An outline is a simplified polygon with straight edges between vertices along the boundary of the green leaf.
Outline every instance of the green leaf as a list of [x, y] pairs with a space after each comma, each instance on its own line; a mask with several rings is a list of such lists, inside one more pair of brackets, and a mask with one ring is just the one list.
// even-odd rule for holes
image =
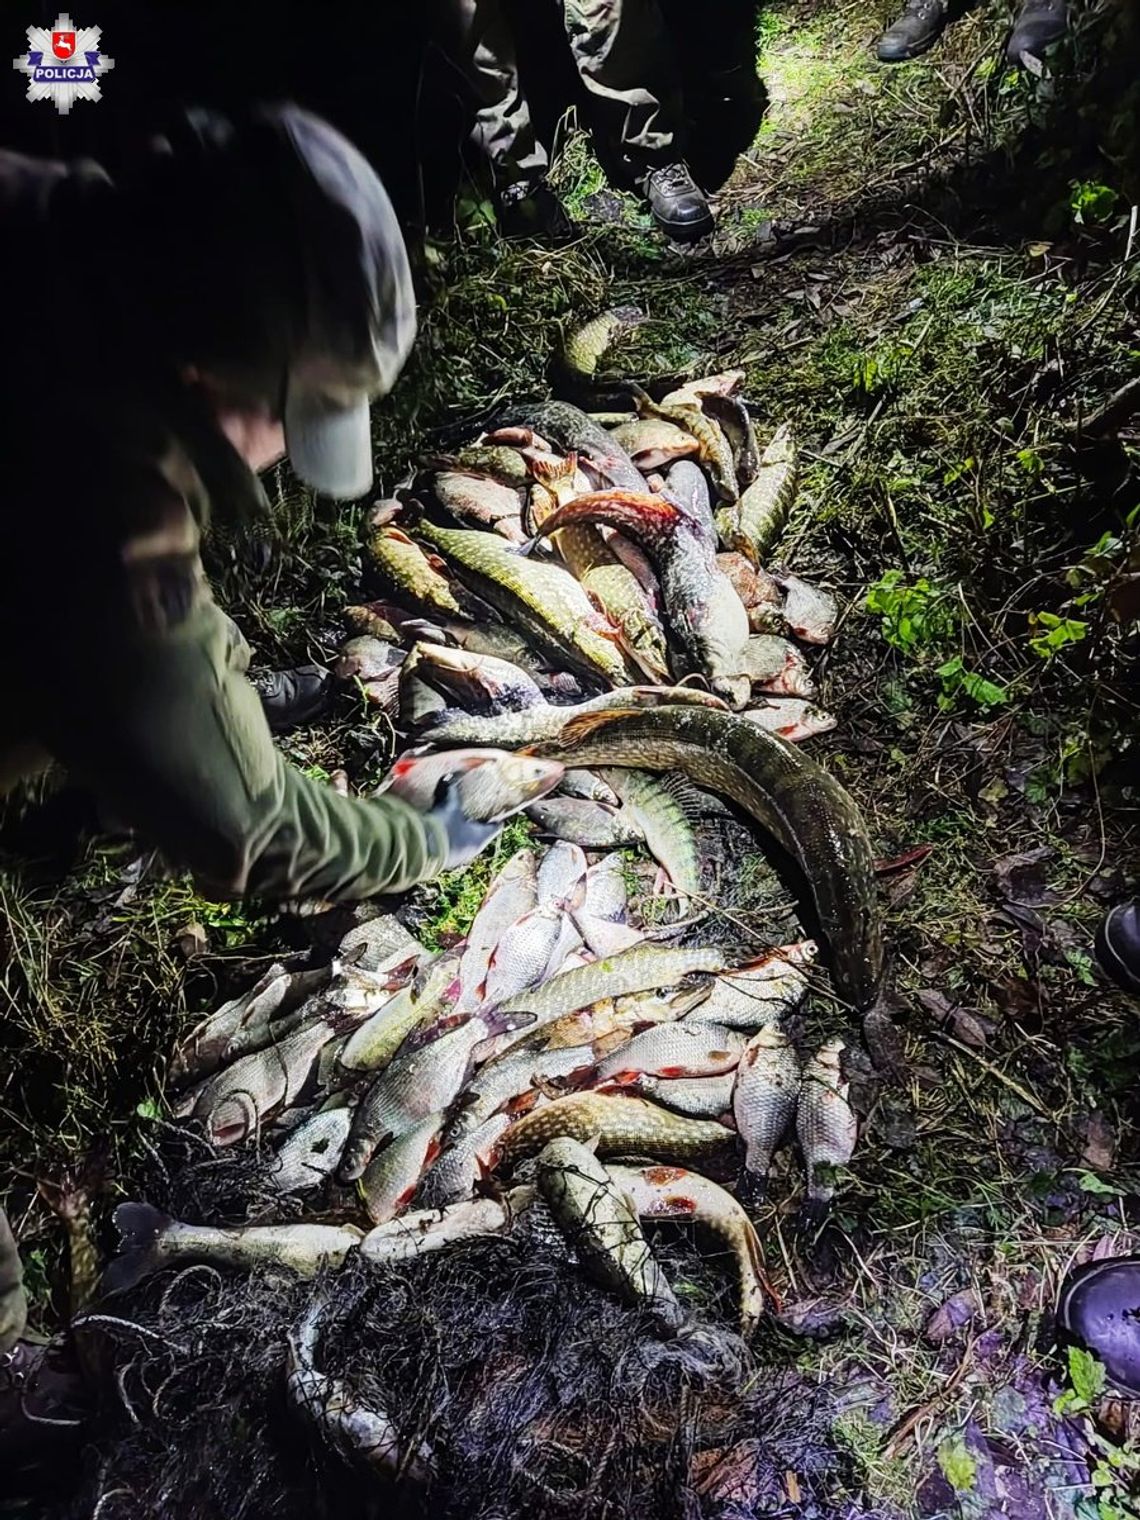
[[1106, 1373], [1103, 1364], [1092, 1354], [1078, 1347], [1070, 1347], [1068, 1351], [1068, 1369], [1070, 1382], [1076, 1394], [1088, 1404], [1094, 1404], [1103, 1391], [1106, 1383]]
[[149, 1121], [155, 1121], [161, 1118], [161, 1110], [155, 1100], [147, 1098], [138, 1104], [135, 1111], [138, 1117]]
[[937, 1451], [937, 1460], [942, 1471], [947, 1480], [957, 1492], [969, 1492], [974, 1488], [976, 1476], [976, 1460], [967, 1449], [961, 1437], [957, 1436], [941, 1443]]
[[1078, 1181], [1078, 1185], [1083, 1192], [1094, 1195], [1111, 1196], [1116, 1196], [1120, 1190], [1091, 1172], [1083, 1172]]

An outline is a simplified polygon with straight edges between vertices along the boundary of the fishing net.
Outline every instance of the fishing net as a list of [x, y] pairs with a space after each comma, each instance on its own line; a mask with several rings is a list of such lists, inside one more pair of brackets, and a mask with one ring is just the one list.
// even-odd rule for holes
[[[57, 1515], [218, 1520], [398, 1514], [443, 1520], [640, 1519], [737, 1520], [751, 1515], [826, 1517], [869, 1514], [849, 1500], [851, 1474], [828, 1436], [834, 1412], [828, 1394], [787, 1367], [768, 1366], [732, 1332], [733, 1288], [726, 1265], [699, 1252], [684, 1228], [654, 1240], [671, 1280], [694, 1313], [692, 1330], [661, 1340], [644, 1313], [626, 1307], [586, 1277], [544, 1209], [534, 1208], [505, 1237], [464, 1242], [436, 1255], [381, 1268], [354, 1257], [310, 1284], [273, 1270], [248, 1274], [199, 1265], [167, 1270], [103, 1305], [81, 1332], [85, 1356], [102, 1386], [101, 1413], [82, 1497]], [[425, 1454], [424, 1474], [393, 1481], [345, 1458], [322, 1431], [303, 1422], [285, 1394], [289, 1331], [315, 1297], [321, 1308], [320, 1370], [348, 1384], [358, 1402], [393, 1419], [403, 1455]], [[256, 1183], [256, 1172], [225, 1160], [215, 1174], [193, 1161], [157, 1180], [149, 1195], [186, 1207], [193, 1198], [236, 1211], [239, 1172]]]

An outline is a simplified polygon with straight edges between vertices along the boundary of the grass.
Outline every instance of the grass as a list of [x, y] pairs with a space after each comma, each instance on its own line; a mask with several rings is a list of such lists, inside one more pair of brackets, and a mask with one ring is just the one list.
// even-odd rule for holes
[[[820, 660], [823, 702], [841, 722], [814, 750], [860, 799], [883, 861], [929, 845], [926, 859], [883, 876], [898, 1016], [911, 1076], [903, 1089], [862, 1083], [862, 1144], [842, 1192], [828, 1259], [800, 1249], [784, 1225], [801, 1183], [786, 1163], [767, 1219], [769, 1255], [791, 1298], [821, 1298], [844, 1314], [847, 1333], [822, 1345], [764, 1341], [773, 1360], [796, 1358], [836, 1389], [861, 1388], [835, 1427], [869, 1497], [908, 1517], [944, 1446], [952, 1469], [967, 1420], [998, 1436], [1000, 1400], [1034, 1350], [1060, 1274], [1074, 1255], [1133, 1222], [1137, 1151], [1131, 1100], [1140, 1042], [1133, 1009], [1099, 983], [1088, 959], [1092, 930], [1107, 901], [1124, 894], [1135, 857], [1136, 633], [1111, 617], [1111, 598], [1136, 543], [1136, 447], [1074, 451], [1070, 424], [1136, 372], [1140, 259], [1126, 261], [1137, 152], [1120, 123], [1134, 97], [1110, 60], [1096, 85], [1090, 61], [1111, 17], [1088, 6], [1060, 78], [1034, 83], [995, 67], [1003, 14], [981, 7], [956, 24], [929, 60], [888, 72], [868, 50], [881, 8], [785, 0], [765, 9], [758, 45], [771, 111], [720, 197], [721, 229], [711, 247], [679, 254], [655, 241], [633, 199], [606, 191], [581, 134], [571, 134], [556, 174], [573, 211], [598, 220], [564, 251], [501, 245], [479, 221], [431, 249], [417, 354], [375, 423], [383, 489], [390, 489], [439, 428], [488, 414], [501, 399], [541, 394], [562, 332], [607, 304], [638, 303], [650, 316], [617, 359], [639, 375], [742, 365], [761, 433], [790, 418], [803, 448], [803, 487], [779, 554], [837, 589], [849, 605], [838, 641]], [[91, 842], [66, 869], [31, 867], [9, 841], [35, 799], [7, 807], [0, 892], [5, 941], [0, 978], [0, 1178], [45, 1290], [60, 1266], [57, 1232], [31, 1181], [107, 1137], [129, 1157], [139, 1103], [154, 1097], [173, 1032], [303, 935], [297, 923], [207, 903], [124, 847]], [[359, 520], [315, 503], [281, 474], [263, 551], [221, 532], [210, 566], [221, 596], [265, 663], [329, 657], [342, 635], [338, 612], [360, 585]], [[389, 758], [390, 734], [347, 695], [329, 724], [288, 743], [297, 764], [369, 785]], [[512, 824], [494, 856], [417, 894], [423, 935], [430, 944], [452, 943], [469, 926], [492, 868], [528, 834]], [[942, 1394], [966, 1353], [962, 1334], [933, 1347], [922, 1330], [943, 1297], [975, 1283], [1002, 1348]], [[1050, 848], [1045, 901], [1025, 909], [1004, 897], [994, 866], [1040, 844]], [[1082, 1159], [1084, 1127], [1096, 1109], [1115, 1137], [1114, 1165], [1099, 1172]], [[984, 1022], [984, 1044], [971, 1046], [928, 1010], [932, 991]], [[1082, 638], [1039, 650], [1046, 615], [1087, 624]], [[803, 1032], [809, 1041], [831, 1032], [837, 1013], [822, 997], [810, 1004]], [[186, 963], [177, 933], [191, 919], [206, 926], [208, 953]], [[954, 660], [1007, 695], [999, 702], [938, 671]], [[874, 592], [925, 587], [915, 606]], [[918, 1410], [915, 1425], [892, 1446], [887, 1433]], [[1091, 1174], [1112, 1196], [1080, 1186]]]

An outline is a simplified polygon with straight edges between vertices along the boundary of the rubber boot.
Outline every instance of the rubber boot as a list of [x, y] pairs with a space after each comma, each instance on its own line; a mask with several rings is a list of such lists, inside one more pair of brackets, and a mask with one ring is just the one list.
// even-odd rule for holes
[[562, 202], [547, 180], [543, 179], [509, 186], [499, 196], [497, 209], [499, 230], [505, 239], [530, 239], [557, 244], [570, 240], [574, 235], [574, 226]]
[[1026, 54], [1040, 60], [1047, 48], [1061, 39], [1067, 31], [1067, 0], [1024, 0], [1014, 25], [1013, 32], [1007, 45], [1007, 62], [1019, 66]]
[[276, 733], [283, 733], [303, 725], [318, 716], [326, 707], [332, 683], [331, 672], [316, 663], [285, 670], [252, 673], [250, 679], [258, 693], [271, 730]]
[[1104, 1365], [1110, 1382], [1119, 1392], [1140, 1398], [1140, 1257], [1124, 1257], [1088, 1264], [1073, 1271], [1063, 1283], [1057, 1309], [1058, 1337], [1092, 1352]]

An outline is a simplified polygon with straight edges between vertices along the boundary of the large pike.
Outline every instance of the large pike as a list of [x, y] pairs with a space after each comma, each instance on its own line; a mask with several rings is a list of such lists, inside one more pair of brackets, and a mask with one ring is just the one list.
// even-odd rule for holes
[[516, 553], [497, 534], [461, 529], [447, 529], [425, 521], [419, 525], [420, 536], [443, 552], [461, 577], [482, 598], [553, 657], [594, 678], [600, 677], [612, 685], [627, 684], [632, 674], [617, 646], [615, 629], [594, 608], [583, 588], [565, 568]]
[[538, 534], [548, 536], [575, 525], [592, 523], [612, 526], [646, 552], [652, 561], [661, 585], [663, 610], [687, 671], [706, 675], [713, 690], [739, 708], [747, 699], [751, 685], [743, 674], [743, 654], [749, 633], [747, 613], [737, 593], [716, 563], [715, 545], [709, 541], [702, 527], [674, 501], [662, 495], [612, 490], [581, 495], [555, 511], [538, 527]]
[[768, 1284], [760, 1241], [743, 1208], [726, 1190], [698, 1173], [675, 1167], [658, 1165], [638, 1168], [617, 1165], [607, 1168], [614, 1183], [627, 1195], [641, 1220], [648, 1222], [690, 1220], [715, 1236], [732, 1252], [739, 1282], [741, 1331], [745, 1338], [752, 1336], [765, 1310]]
[[646, 490], [645, 478], [611, 435], [577, 406], [561, 401], [548, 401], [516, 408], [506, 420], [530, 427], [558, 446], [565, 453], [576, 452], [580, 461], [596, 476], [596, 483], [638, 492]]
[[662, 1328], [670, 1333], [680, 1327], [684, 1317], [681, 1306], [646, 1241], [630, 1199], [588, 1147], [569, 1136], [552, 1139], [538, 1155], [536, 1177], [539, 1190], [582, 1263], [598, 1281], [629, 1304], [647, 1310]]
[[679, 1163], [722, 1157], [732, 1151], [733, 1133], [717, 1122], [688, 1119], [637, 1097], [586, 1092], [559, 1098], [521, 1118], [507, 1132], [502, 1141], [502, 1160], [512, 1165], [536, 1153], [557, 1136], [568, 1136], [584, 1143], [597, 1139], [597, 1151], [600, 1156], [649, 1156]]
[[437, 557], [430, 557], [403, 530], [392, 523], [391, 519], [399, 510], [399, 503], [385, 503], [373, 516], [373, 530], [367, 542], [367, 555], [377, 576], [397, 597], [421, 610], [453, 617], [466, 617], [469, 611], [457, 598], [447, 577], [443, 572], [443, 562]]
[[738, 717], [709, 711], [665, 709], [654, 711], [596, 713], [572, 721], [557, 739], [536, 747], [536, 752], [578, 767], [618, 765], [657, 769], [681, 769], [693, 780], [730, 798], [775, 838], [794, 859], [810, 883], [818, 916], [830, 944], [833, 977], [840, 995], [862, 1011], [872, 1006], [883, 972], [883, 947], [873, 868], [873, 854], [862, 813], [850, 795], [833, 777], [793, 746]]

